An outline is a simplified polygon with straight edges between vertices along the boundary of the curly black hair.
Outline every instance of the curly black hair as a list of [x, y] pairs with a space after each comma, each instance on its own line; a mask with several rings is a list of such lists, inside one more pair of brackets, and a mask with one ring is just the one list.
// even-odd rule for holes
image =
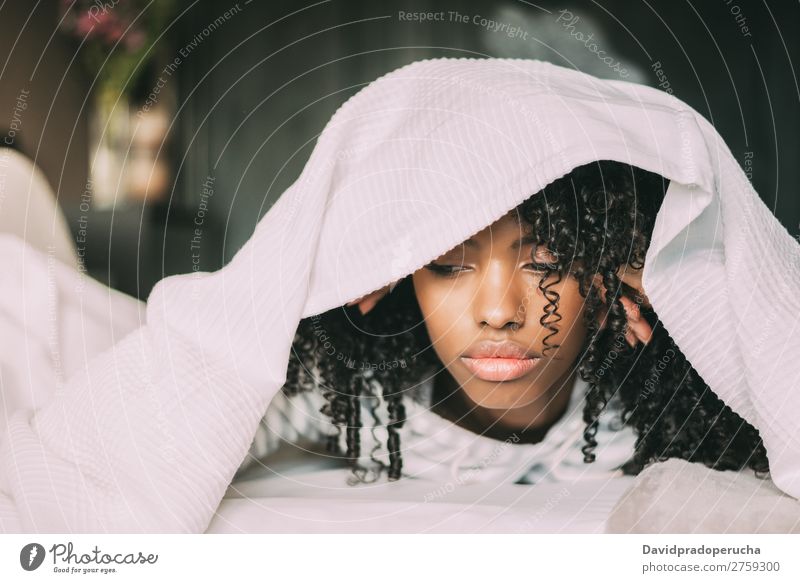
[[[550, 331], [544, 343], [557, 331], [559, 294], [552, 288], [566, 273], [575, 277], [585, 301], [586, 342], [576, 364], [578, 372], [589, 386], [583, 412], [585, 444], [582, 448], [585, 463], [594, 462], [599, 415], [615, 400], [616, 430], [628, 424], [638, 435], [630, 460], [621, 467], [624, 474], [635, 475], [650, 463], [674, 457], [700, 463], [717, 470], [752, 468], [758, 477], [769, 472], [767, 453], [757, 430], [715, 395], [677, 346], [650, 306], [617, 276], [622, 266], [642, 267], [658, 209], [669, 182], [660, 175], [617, 161], [601, 160], [580, 166], [531, 196], [515, 209], [537, 240], [554, 254], [555, 261], [545, 265], [539, 287], [548, 302], [539, 323]], [[339, 432], [330, 436], [327, 451], [346, 459], [357, 481], [364, 481], [369, 470], [359, 465], [362, 399], [368, 399], [374, 428], [379, 422], [376, 409], [385, 403], [387, 414], [388, 480], [401, 478], [400, 430], [405, 422], [404, 398], [419, 398], [418, 389], [426, 379], [444, 370], [431, 345], [409, 274], [364, 317], [356, 307], [342, 307], [302, 320], [297, 329], [283, 391], [290, 397], [303, 390], [321, 390], [327, 402], [321, 411], [331, 417]], [[654, 331], [649, 342], [632, 347], [624, 340], [627, 321], [620, 295], [633, 299]], [[607, 306], [598, 293], [597, 275], [607, 290]], [[346, 453], [338, 450], [342, 428], [346, 431]], [[374, 451], [369, 454], [379, 471], [387, 465], [373, 457]]]

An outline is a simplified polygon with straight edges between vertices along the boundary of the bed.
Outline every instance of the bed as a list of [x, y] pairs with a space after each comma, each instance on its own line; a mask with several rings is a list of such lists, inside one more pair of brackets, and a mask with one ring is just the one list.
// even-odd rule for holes
[[506, 485], [499, 487], [491, 483], [471, 484], [443, 483], [407, 478], [389, 484], [384, 474], [376, 483], [348, 486], [346, 481], [351, 472], [346, 467], [312, 452], [313, 447], [285, 445], [231, 485], [207, 531], [211, 533], [582, 533], [600, 533], [613, 506], [634, 481], [632, 477], [580, 482], [572, 484]]
[[640, 475], [571, 483], [545, 483], [534, 485], [452, 484], [410, 479], [389, 483], [384, 478], [373, 484], [346, 485], [349, 470], [302, 447], [285, 446], [229, 486], [207, 533], [616, 533], [800, 533], [800, 502], [780, 491], [770, 479], [760, 479], [751, 471], [714, 471], [700, 464], [674, 459], [649, 465]]
[[[458, 484], [409, 479], [388, 483], [384, 477], [376, 483], [347, 486], [348, 469], [314, 452], [313, 446], [298, 447], [287, 444], [238, 478], [229, 487], [206, 532], [211, 533], [673, 533], [800, 533], [800, 502], [782, 492], [771, 480], [758, 479], [751, 471], [719, 472], [694, 463], [673, 459], [651, 465], [637, 476], [578, 482], [529, 485]], [[44, 251], [53, 246], [60, 260], [74, 268], [78, 263], [77, 252], [51, 190], [33, 163], [9, 150], [17, 183], [31, 185], [24, 196], [4, 210], [0, 231], [28, 236], [28, 242]], [[113, 305], [120, 330], [141, 321], [140, 303], [121, 294], [105, 298]], [[5, 355], [10, 365], [24, 363], [7, 350]], [[38, 212], [22, 213], [32, 204]]]

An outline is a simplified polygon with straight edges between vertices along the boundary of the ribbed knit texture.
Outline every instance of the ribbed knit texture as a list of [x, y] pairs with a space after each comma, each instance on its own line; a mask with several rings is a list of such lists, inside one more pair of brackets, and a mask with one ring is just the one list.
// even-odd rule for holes
[[414, 271], [466, 239], [575, 166], [597, 159], [613, 159], [660, 173], [672, 181], [646, 261], [643, 286], [669, 332], [714, 391], [763, 433], [776, 486], [800, 498], [800, 447], [795, 430], [800, 409], [795, 363], [800, 355], [796, 298], [800, 296], [800, 248], [758, 197], [716, 131], [685, 103], [658, 90], [625, 82], [603, 80], [543, 62], [520, 59], [431, 59], [411, 64], [381, 77], [344, 103], [324, 129], [300, 177], [269, 210], [246, 245], [225, 268], [212, 274], [175, 276], [158, 283], [147, 303], [147, 324], [92, 361], [83, 374], [74, 375], [42, 408], [15, 412], [0, 445], [0, 516], [5, 530], [49, 531], [203, 532], [247, 450], [262, 415], [285, 379], [291, 343], [299, 319], [341, 305]]
[[164, 279], [156, 285], [147, 301], [146, 324], [94, 359], [81, 374], [73, 375], [39, 411], [17, 410], [10, 418], [0, 448], [0, 514], [4, 532], [204, 532], [249, 445], [269, 402], [285, 381], [290, 346], [306, 295], [309, 262], [300, 259], [312, 256], [325, 196], [314, 196], [281, 198], [259, 224], [255, 234], [224, 269], [211, 274], [192, 274]]
[[[502, 441], [478, 434], [457, 425], [433, 412], [433, 379], [427, 379], [421, 387], [420, 399], [405, 398], [406, 421], [400, 430], [403, 461], [402, 478], [416, 481], [425, 480], [432, 484], [489, 482], [494, 484], [513, 483], [538, 484], [563, 481], [608, 480], [622, 475], [618, 468], [632, 457], [637, 433], [630, 427], [616, 428], [616, 400], [600, 417], [596, 437], [598, 444], [596, 462], [586, 464], [581, 450], [585, 425], [582, 415], [588, 383], [576, 377], [567, 409], [559, 420], [551, 426], [543, 440], [532, 444]], [[303, 448], [303, 443], [314, 442], [322, 449], [329, 435], [337, 435], [341, 451], [346, 451], [346, 432], [339, 433], [329, 417], [320, 411], [326, 401], [321, 391], [305, 391], [289, 398], [282, 392], [273, 398], [259, 426], [249, 452], [239, 469], [243, 475], [261, 462], [269, 468], [272, 455], [285, 446]], [[387, 433], [388, 416], [384, 407], [371, 408], [371, 399], [363, 399], [361, 406], [365, 426], [361, 433], [361, 466], [374, 468], [376, 460], [388, 468]], [[395, 483], [383, 482], [371, 485], [371, 492], [385, 488], [392, 489]], [[342, 487], [348, 476], [342, 475]]]

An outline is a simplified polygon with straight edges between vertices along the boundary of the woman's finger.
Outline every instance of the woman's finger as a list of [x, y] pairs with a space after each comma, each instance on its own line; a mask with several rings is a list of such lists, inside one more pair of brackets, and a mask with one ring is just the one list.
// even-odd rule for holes
[[364, 315], [371, 311], [382, 297], [388, 293], [388, 287], [379, 290], [370, 294], [365, 298], [358, 304], [362, 315]]
[[378, 302], [378, 301], [390, 291], [391, 284], [386, 286], [350, 302], [345, 305], [350, 306], [357, 304], [362, 315], [366, 315]]
[[652, 335], [652, 329], [646, 321], [643, 318], [642, 320], [635, 322], [628, 321], [626, 333], [626, 339], [631, 346], [634, 347], [640, 342], [646, 345], [649, 343]]
[[631, 335], [629, 342], [631, 346], [635, 346], [637, 342], [642, 341], [645, 345], [649, 342], [652, 335], [652, 329], [646, 319], [641, 317], [640, 307], [639, 304], [623, 296], [621, 300], [625, 309], [627, 317], [628, 330]]
[[629, 321], [638, 322], [641, 318], [641, 313], [639, 304], [633, 301], [626, 296], [621, 296], [620, 299], [626, 312]]
[[638, 269], [634, 268], [629, 265], [622, 265], [618, 271], [618, 275], [623, 282], [637, 291], [638, 296], [638, 301], [650, 309], [651, 305], [644, 291], [642, 283], [642, 277], [643, 267]]
[[[637, 295], [634, 303], [638, 305], [640, 304], [648, 308], [652, 307], [649, 300], [644, 292], [641, 282], [641, 275], [642, 269], [635, 270], [629, 266], [622, 266], [618, 271], [618, 275], [623, 283], [636, 290]], [[602, 277], [598, 272], [594, 276], [595, 284], [598, 290], [601, 299], [606, 303], [606, 289], [602, 281]]]
[[[642, 318], [640, 308], [638, 304], [626, 296], [621, 296], [621, 302], [625, 310], [627, 318], [627, 324], [625, 334], [626, 340], [631, 347], [635, 347], [640, 342], [648, 344], [652, 336], [652, 329], [646, 319]], [[605, 326], [605, 320], [608, 310], [605, 304], [600, 307], [597, 313], [597, 319], [601, 329]]]
[[372, 296], [380, 294], [386, 290], [388, 290], [388, 286], [384, 287], [380, 289], [360, 297], [356, 299], [346, 303], [347, 306], [351, 306], [359, 303], [363, 301]]
[[[654, 332], [646, 319], [642, 317], [640, 306], [651, 307], [649, 301], [646, 297], [641, 286], [641, 269], [636, 270], [624, 265], [619, 272], [622, 281], [637, 291], [636, 300], [620, 294], [620, 300], [626, 313], [627, 323], [625, 334], [626, 340], [631, 347], [635, 347], [640, 342], [648, 345]], [[595, 282], [600, 296], [604, 303], [600, 307], [597, 312], [597, 319], [600, 329], [604, 328], [608, 310], [606, 300], [606, 290], [603, 284], [601, 274], [595, 274]]]

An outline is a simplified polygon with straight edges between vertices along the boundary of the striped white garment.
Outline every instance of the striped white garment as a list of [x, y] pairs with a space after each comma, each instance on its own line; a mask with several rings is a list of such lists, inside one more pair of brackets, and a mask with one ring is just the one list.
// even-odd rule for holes
[[[618, 468], [632, 456], [637, 433], [630, 427], [621, 427], [615, 417], [619, 411], [615, 398], [599, 418], [595, 462], [584, 463], [581, 448], [584, 444], [582, 410], [588, 384], [576, 376], [567, 409], [539, 443], [519, 443], [511, 438], [503, 441], [475, 433], [455, 424], [431, 410], [433, 379], [427, 378], [415, 398], [405, 397], [406, 421], [399, 429], [402, 459], [402, 478], [430, 480], [437, 483], [453, 482], [463, 484], [485, 481], [529, 484], [590, 479], [605, 479], [623, 475]], [[259, 426], [249, 452], [239, 469], [237, 477], [260, 463], [268, 465], [272, 454], [285, 444], [296, 444], [310, 440], [322, 446], [330, 435], [338, 435], [339, 450], [346, 451], [345, 432], [339, 433], [328, 415], [320, 412], [326, 401], [320, 390], [314, 389], [289, 397], [281, 391], [271, 402]], [[367, 467], [388, 466], [387, 429], [388, 413], [376, 397], [362, 397], [361, 464]], [[373, 415], [379, 419], [373, 427]]]

